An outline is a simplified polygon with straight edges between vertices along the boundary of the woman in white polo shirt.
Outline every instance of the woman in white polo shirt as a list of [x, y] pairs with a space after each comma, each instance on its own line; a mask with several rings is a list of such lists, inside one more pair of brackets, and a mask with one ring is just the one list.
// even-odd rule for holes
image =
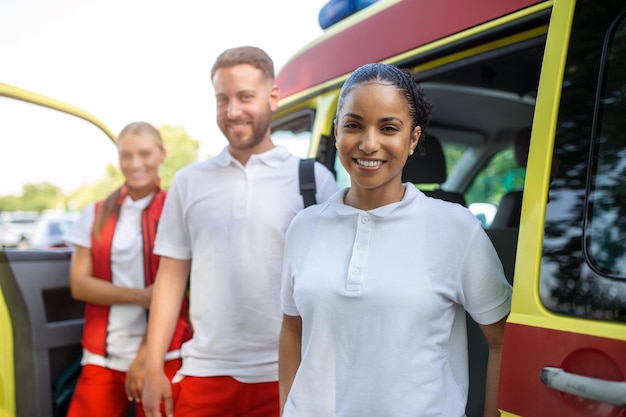
[[284, 316], [280, 340], [279, 379], [282, 417], [381, 416], [433, 416], [464, 417], [468, 391], [467, 350], [465, 311], [479, 323], [490, 349], [485, 416], [499, 416], [496, 401], [500, 354], [505, 321], [510, 309], [511, 286], [506, 281], [500, 261], [480, 223], [469, 211], [460, 205], [428, 197], [409, 183], [402, 184], [401, 175], [407, 159], [417, 147], [430, 117], [431, 107], [409, 72], [390, 65], [375, 63], [358, 68], [343, 85], [339, 98], [335, 126], [338, 156], [351, 178], [351, 186], [334, 194], [327, 202], [306, 209], [293, 219], [286, 237], [281, 299]]
[[[81, 363], [83, 367], [67, 413], [67, 417], [124, 417], [132, 402], [139, 403], [143, 385], [147, 316], [160, 257], [152, 253], [156, 229], [167, 193], [159, 188], [159, 169], [166, 157], [162, 139], [157, 129], [145, 122], [134, 122], [123, 128], [117, 140], [120, 167], [125, 179], [124, 184], [105, 199], [88, 206], [64, 238], [74, 248], [70, 270], [70, 285], [73, 297], [86, 302], [85, 317], [82, 341], [83, 351]], [[166, 373], [171, 379], [180, 367], [180, 345], [192, 335], [184, 302], [174, 337], [166, 358]], [[146, 414], [138, 403], [136, 409], [138, 417]]]

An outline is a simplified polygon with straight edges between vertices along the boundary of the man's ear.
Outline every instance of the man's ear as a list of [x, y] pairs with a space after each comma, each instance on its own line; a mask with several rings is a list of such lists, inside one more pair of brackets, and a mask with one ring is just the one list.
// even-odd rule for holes
[[277, 84], [273, 84], [270, 91], [270, 107], [272, 111], [273, 112], [277, 110], [280, 97], [280, 90], [278, 85]]

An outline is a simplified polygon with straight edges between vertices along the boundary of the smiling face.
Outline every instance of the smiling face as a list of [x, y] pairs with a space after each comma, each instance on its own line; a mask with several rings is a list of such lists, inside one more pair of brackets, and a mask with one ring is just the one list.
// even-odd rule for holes
[[221, 68], [216, 71], [213, 77], [213, 85], [215, 90], [217, 107], [217, 122], [220, 129], [229, 141], [229, 148], [232, 154], [244, 164], [251, 154], [265, 152], [273, 147], [270, 134], [270, 125], [272, 114], [276, 109], [278, 104], [278, 88], [271, 80], [264, 76], [262, 71], [249, 64], [241, 64], [230, 67]]
[[128, 132], [120, 135], [117, 141], [118, 147], [120, 168], [125, 178], [125, 183], [128, 189], [129, 194], [133, 200], [145, 197], [153, 191], [159, 175], [159, 168], [165, 159], [166, 153], [159, 139], [145, 132]]
[[409, 113], [409, 106], [401, 90], [390, 84], [377, 81], [366, 81], [353, 87], [345, 96], [335, 122], [335, 133], [339, 157], [342, 164], [351, 177], [351, 188], [346, 199], [373, 193], [379, 201], [373, 205], [384, 205], [402, 198], [403, 190], [401, 179], [402, 170], [410, 153], [417, 145], [421, 131], [419, 126], [412, 128], [413, 120]]

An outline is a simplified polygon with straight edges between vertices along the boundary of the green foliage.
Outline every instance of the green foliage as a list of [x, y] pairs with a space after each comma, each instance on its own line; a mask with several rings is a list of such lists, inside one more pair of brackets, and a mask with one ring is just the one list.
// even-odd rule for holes
[[40, 212], [48, 208], [61, 208], [66, 206], [67, 198], [58, 187], [48, 183], [41, 183], [37, 185], [29, 184], [24, 185], [23, 189], [22, 198], [21, 210]]
[[[526, 171], [525, 168], [518, 166], [515, 159], [514, 150], [510, 147], [496, 154], [489, 160], [484, 168], [478, 174], [464, 194], [467, 204], [478, 202], [498, 205], [502, 197], [506, 192], [517, 189], [523, 189]], [[458, 144], [447, 144], [444, 149], [446, 164], [449, 170], [458, 162], [468, 147]]]
[[10, 195], [8, 196], [0, 196], [0, 212], [5, 211], [15, 211], [20, 210], [21, 197]]
[[165, 125], [159, 128], [167, 154], [165, 162], [162, 166], [160, 172], [163, 189], [169, 189], [175, 172], [188, 164], [194, 162], [198, 159], [199, 142], [189, 136], [185, 129], [181, 127]]
[[46, 209], [65, 208], [67, 203], [67, 196], [64, 195], [60, 188], [48, 183], [42, 183], [38, 184], [24, 184], [21, 196], [6, 196], [0, 197], [0, 211], [16, 211], [16, 210], [41, 212]]
[[495, 204], [499, 204], [501, 198], [507, 192], [516, 189], [522, 189], [524, 185], [525, 173], [525, 168], [519, 167], [516, 162], [513, 150], [509, 148], [504, 151], [497, 154], [490, 160], [488, 165], [477, 175], [472, 184], [465, 194], [468, 204], [475, 202], [485, 202]]

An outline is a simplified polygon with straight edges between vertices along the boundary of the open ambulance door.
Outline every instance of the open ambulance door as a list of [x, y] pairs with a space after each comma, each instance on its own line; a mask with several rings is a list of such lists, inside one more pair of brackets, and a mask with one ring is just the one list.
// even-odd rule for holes
[[626, 2], [611, 0], [554, 0], [536, 104], [529, 155], [515, 270], [512, 312], [507, 322], [499, 392], [499, 407], [505, 416], [624, 417], [626, 411]]

